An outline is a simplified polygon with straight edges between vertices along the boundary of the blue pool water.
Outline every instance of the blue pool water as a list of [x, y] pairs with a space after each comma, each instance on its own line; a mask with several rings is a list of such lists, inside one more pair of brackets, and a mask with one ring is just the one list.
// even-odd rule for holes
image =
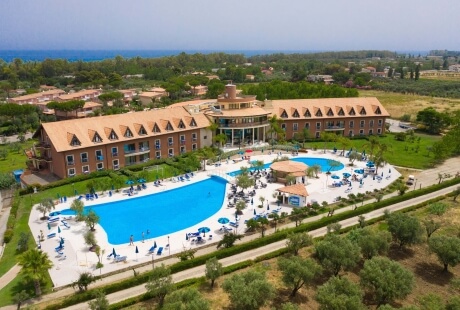
[[[116, 245], [129, 242], [130, 235], [134, 235], [134, 241], [142, 241], [142, 231], [147, 239], [169, 234], [193, 226], [215, 214], [222, 206], [225, 193], [226, 181], [220, 178], [213, 178], [183, 186], [179, 188], [150, 195], [85, 207], [85, 212], [92, 210], [100, 217], [100, 224], [107, 233], [109, 243]], [[70, 214], [71, 210], [63, 210], [61, 214]]]
[[[320, 165], [321, 167], [321, 171], [323, 172], [332, 171], [338, 171], [343, 169], [344, 165], [343, 164], [339, 162], [341, 166], [333, 167], [331, 170], [329, 164], [330, 159], [320, 158], [314, 158], [296, 157], [289, 160], [305, 163], [307, 166]], [[233, 176], [239, 175], [241, 173], [240, 170], [236, 170], [238, 171], [233, 171], [228, 173], [228, 175]], [[266, 169], [270, 167], [271, 163], [267, 163], [269, 164], [264, 164], [263, 169]], [[256, 170], [255, 168], [251, 168], [248, 170]]]

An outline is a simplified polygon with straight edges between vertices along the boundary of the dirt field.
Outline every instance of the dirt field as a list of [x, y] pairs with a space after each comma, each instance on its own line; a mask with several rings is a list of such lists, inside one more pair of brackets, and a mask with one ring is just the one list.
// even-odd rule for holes
[[[442, 300], [447, 301], [453, 296], [460, 293], [453, 291], [449, 284], [453, 278], [460, 278], [460, 264], [453, 268], [449, 266], [449, 273], [443, 273], [441, 265], [434, 254], [429, 253], [427, 243], [402, 249], [395, 245], [391, 247], [388, 257], [398, 262], [411, 271], [417, 280], [414, 290], [406, 299], [396, 301], [392, 306], [397, 307], [412, 305], [417, 305], [420, 297], [429, 293], [441, 296]], [[319, 305], [314, 299], [316, 288], [328, 279], [326, 274], [311, 287], [302, 288], [294, 299], [289, 298], [289, 292], [280, 281], [280, 274], [277, 269], [277, 263], [276, 258], [256, 264], [253, 268], [266, 271], [267, 279], [276, 287], [277, 295], [274, 301], [261, 309], [266, 310], [279, 309], [280, 305], [289, 301], [298, 305], [299, 309], [318, 309]], [[216, 280], [215, 288], [211, 290], [207, 281], [197, 288], [212, 305], [212, 309], [223, 309], [230, 310], [230, 303], [227, 294], [219, 287], [225, 277]], [[445, 201], [450, 205], [449, 210], [442, 217], [443, 227], [433, 235], [442, 234], [456, 235], [460, 234], [460, 201], [456, 203], [452, 201], [452, 197]], [[353, 270], [339, 274], [345, 276], [354, 282], [359, 283], [359, 274], [363, 261]], [[422, 208], [411, 213], [421, 219], [425, 217], [427, 213], [426, 208]], [[365, 304], [371, 309], [376, 309], [376, 305], [367, 294], [364, 299]], [[154, 304], [146, 303], [129, 309], [151, 309]], [[300, 251], [303, 257], [311, 256], [312, 248], [307, 248]], [[385, 225], [382, 221], [378, 226], [382, 229]]]
[[460, 99], [441, 98], [425, 96], [400, 94], [373, 90], [360, 90], [359, 93], [360, 97], [377, 97], [379, 100], [390, 114], [392, 118], [399, 118], [404, 115], [407, 114], [411, 115], [412, 120], [415, 120], [417, 112], [431, 106], [441, 112], [459, 110], [460, 108]]

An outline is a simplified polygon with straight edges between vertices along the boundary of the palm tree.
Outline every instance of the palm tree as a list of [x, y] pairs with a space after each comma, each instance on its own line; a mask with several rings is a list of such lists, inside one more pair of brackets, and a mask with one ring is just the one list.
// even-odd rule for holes
[[369, 148], [369, 155], [372, 156], [374, 151], [374, 149], [379, 148], [380, 143], [377, 138], [378, 137], [372, 136], [370, 136], [368, 140], [369, 141], [362, 146], [365, 148]]
[[338, 138], [338, 141], [342, 149], [342, 154], [345, 154], [345, 150], [352, 145], [351, 144], [351, 140], [349, 138], [341, 136], [341, 137]]
[[25, 275], [26, 278], [32, 280], [35, 288], [35, 292], [36, 296], [41, 296], [42, 293], [40, 281], [44, 279], [49, 269], [53, 267], [53, 264], [49, 258], [47, 254], [37, 249], [30, 249], [18, 257], [19, 265], [22, 266], [21, 272]]
[[334, 133], [324, 131], [324, 132], [321, 133], [321, 138], [323, 139], [324, 143], [324, 153], [326, 153], [327, 144], [328, 142], [332, 142], [337, 141], [338, 136]]
[[213, 141], [219, 143], [219, 147], [223, 148], [222, 147], [224, 143], [225, 144], [227, 140], [227, 136], [225, 134], [221, 133], [219, 134], [215, 136], [214, 135]]
[[214, 156], [214, 152], [212, 148], [208, 146], [205, 146], [197, 151], [197, 155], [201, 162], [202, 160], [203, 162], [203, 169], [205, 172], [206, 168], [206, 160]]
[[280, 126], [280, 119], [278, 119], [276, 115], [274, 115], [270, 118], [269, 119], [269, 124], [270, 128], [267, 130], [267, 134], [270, 134], [271, 140], [273, 145], [275, 141], [275, 136], [279, 136], [278, 137], [284, 133]]

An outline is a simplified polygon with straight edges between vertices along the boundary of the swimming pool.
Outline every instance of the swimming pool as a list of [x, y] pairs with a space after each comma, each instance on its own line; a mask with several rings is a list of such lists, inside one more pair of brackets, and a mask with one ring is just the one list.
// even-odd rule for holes
[[[343, 169], [344, 165], [341, 163], [337, 161], [325, 158], [295, 157], [296, 158], [291, 158], [290, 160], [304, 163], [308, 166], [318, 165], [321, 166], [321, 170], [322, 172], [333, 171], [338, 171]], [[227, 174], [231, 176], [235, 176], [241, 174], [240, 170], [236, 170], [228, 173]], [[330, 161], [334, 161], [340, 164], [340, 165], [331, 168], [329, 164]], [[262, 169], [266, 169], [269, 168], [272, 163], [266, 163], [268, 164], [264, 164]], [[251, 168], [248, 170], [256, 170], [255, 168]]]
[[[222, 206], [225, 194], [226, 181], [220, 178], [213, 177], [208, 179], [170, 190], [145, 196], [85, 207], [85, 213], [92, 209], [100, 218], [100, 224], [107, 233], [109, 243], [117, 245], [129, 242], [130, 235], [134, 235], [134, 241], [142, 241], [142, 231], [145, 235], [145, 240], [168, 234], [193, 226], [215, 214]], [[63, 210], [60, 214], [69, 214], [69, 210]]]

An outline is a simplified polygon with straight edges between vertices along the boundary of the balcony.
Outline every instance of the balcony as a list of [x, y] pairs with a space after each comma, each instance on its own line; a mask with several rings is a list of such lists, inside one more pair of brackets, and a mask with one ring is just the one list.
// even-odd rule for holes
[[225, 123], [218, 124], [219, 126], [219, 128], [244, 128], [261, 126], [269, 124], [268, 123], [268, 119], [267, 121], [263, 121], [246, 123], [229, 123], [225, 124]]
[[140, 155], [145, 154], [150, 152], [150, 148], [148, 147], [144, 147], [137, 150], [125, 150], [125, 156], [129, 156]]
[[197, 138], [192, 138], [192, 142], [196, 142], [197, 140]]
[[338, 125], [334, 126], [327, 126], [325, 127], [325, 131], [340, 131], [345, 129], [345, 126], [343, 125]]
[[181, 140], [180, 143], [181, 145], [185, 145], [186, 141], [185, 140]]
[[100, 161], [104, 160], [104, 156], [100, 155], [96, 156], [96, 158], [99, 162]]
[[52, 158], [50, 156], [42, 155], [36, 156], [38, 155], [34, 156], [33, 157], [33, 158], [39, 161], [43, 161], [50, 162], [52, 161]]
[[83, 163], [87, 163], [88, 162], [88, 158], [81, 158], [81, 162]]
[[39, 148], [50, 149], [51, 147], [51, 145], [45, 142], [40, 142], [36, 144], [35, 143], [35, 147]]
[[124, 152], [125, 155], [130, 154], [132, 154], [136, 152], [136, 150], [134, 149], [125, 149]]
[[75, 165], [75, 162], [73, 161], [67, 161], [66, 164], [67, 166], [71, 166]]
[[118, 152], [112, 152], [112, 157], [118, 157]]
[[155, 145], [155, 149], [157, 150], [161, 149], [161, 145], [160, 144], [156, 144], [158, 145]]

